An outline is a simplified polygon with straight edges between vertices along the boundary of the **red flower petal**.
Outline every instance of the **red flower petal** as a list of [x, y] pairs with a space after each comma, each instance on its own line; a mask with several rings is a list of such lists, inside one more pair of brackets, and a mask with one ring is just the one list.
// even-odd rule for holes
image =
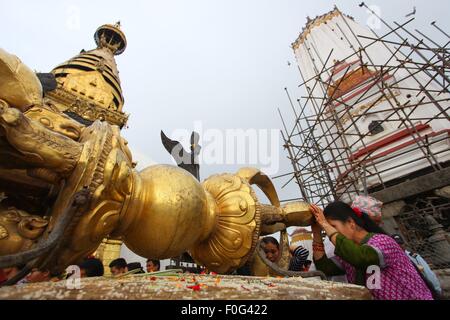
[[194, 291], [200, 291], [201, 289], [200, 285], [196, 285], [192, 286], [187, 286], [187, 288], [192, 289]]

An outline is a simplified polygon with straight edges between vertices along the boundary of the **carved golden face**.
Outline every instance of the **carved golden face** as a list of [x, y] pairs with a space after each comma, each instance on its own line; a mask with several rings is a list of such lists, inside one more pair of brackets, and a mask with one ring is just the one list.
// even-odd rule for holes
[[60, 112], [55, 112], [46, 108], [40, 107], [33, 107], [25, 113], [28, 118], [38, 121], [42, 125], [49, 129], [62, 134], [77, 141], [80, 137], [83, 127], [83, 126], [74, 120]]
[[0, 211], [0, 255], [5, 255], [12, 254], [29, 249], [34, 242], [44, 231], [48, 223], [48, 221], [38, 216], [32, 216], [23, 211], [12, 208]]

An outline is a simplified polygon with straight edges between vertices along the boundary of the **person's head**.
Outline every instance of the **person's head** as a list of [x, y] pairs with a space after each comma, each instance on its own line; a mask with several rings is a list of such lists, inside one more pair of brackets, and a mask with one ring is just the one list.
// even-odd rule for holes
[[134, 273], [144, 273], [143, 268], [142, 270], [142, 266], [140, 262], [132, 262], [127, 265], [128, 270], [131, 271], [136, 270], [140, 270], [136, 272]]
[[128, 272], [127, 264], [126, 260], [122, 258], [120, 258], [113, 260], [109, 265], [110, 271], [113, 276], [119, 275]]
[[0, 285], [5, 281], [7, 280], [6, 276], [2, 268], [0, 268]]
[[330, 204], [324, 209], [324, 214], [328, 222], [340, 233], [350, 240], [356, 241], [361, 232], [365, 231], [371, 233], [386, 234], [384, 230], [378, 226], [376, 224], [367, 214], [353, 209], [348, 204], [338, 201]]
[[20, 271], [22, 269], [26, 266], [24, 265], [20, 265], [18, 266], [3, 268], [3, 272], [7, 280], [9, 280], [16, 276]]
[[274, 237], [266, 237], [262, 239], [262, 246], [268, 260], [272, 262], [277, 262], [279, 258], [280, 254], [279, 243]]
[[305, 271], [309, 271], [310, 268], [312, 264], [312, 261], [310, 260], [306, 260], [306, 261], [304, 265], [304, 269]]
[[101, 260], [100, 260], [96, 258], [89, 258], [85, 260], [79, 265], [80, 269], [80, 276], [83, 277], [98, 277], [103, 276], [104, 272], [104, 268]]
[[18, 272], [20, 270], [16, 267], [6, 267], [8, 268], [3, 268], [3, 272], [6, 279], [8, 280], [15, 276]]
[[155, 272], [160, 270], [160, 261], [158, 260], [151, 259], [147, 260], [146, 266], [147, 272]]
[[406, 248], [406, 246], [404, 240], [401, 235], [397, 234], [393, 234], [395, 235], [392, 235], [392, 237], [397, 243], [398, 245], [399, 243], [400, 247], [405, 250]]
[[27, 282], [32, 283], [45, 282], [50, 281], [52, 276], [51, 275], [50, 271], [47, 269], [43, 269], [33, 268], [29, 274], [26, 277]]

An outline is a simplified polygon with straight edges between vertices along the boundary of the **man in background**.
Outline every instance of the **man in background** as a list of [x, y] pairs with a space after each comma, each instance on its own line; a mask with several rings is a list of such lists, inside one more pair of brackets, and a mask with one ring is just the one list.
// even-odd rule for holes
[[[24, 268], [25, 268], [25, 265], [18, 265], [20, 266], [16, 266], [2, 269], [5, 280], [3, 282], [9, 281], [17, 275], [18, 275], [20, 271]], [[18, 285], [26, 283], [26, 279], [24, 278], [23, 278], [16, 282]]]
[[48, 269], [42, 270], [37, 268], [33, 268], [30, 273], [26, 276], [26, 282], [28, 283], [32, 283], [47, 282], [52, 280], [52, 277], [50, 272]]
[[128, 269], [126, 260], [123, 258], [119, 258], [114, 260], [109, 264], [110, 271], [113, 276], [115, 276], [129, 272], [128, 271]]
[[87, 277], [100, 277], [104, 275], [104, 269], [102, 261], [96, 258], [89, 258], [84, 260], [81, 264], [79, 264], [80, 271], [80, 275], [82, 278]]
[[148, 273], [153, 272], [160, 271], [160, 262], [161, 261], [157, 260], [148, 259], [146, 264], [146, 268]]
[[140, 262], [131, 262], [133, 263], [129, 263], [127, 266], [129, 272], [134, 271], [131, 273], [136, 274], [145, 273]]

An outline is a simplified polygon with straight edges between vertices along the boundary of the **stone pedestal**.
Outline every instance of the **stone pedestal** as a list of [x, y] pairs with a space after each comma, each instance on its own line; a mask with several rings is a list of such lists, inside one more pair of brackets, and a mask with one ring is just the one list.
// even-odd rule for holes
[[92, 299], [120, 300], [124, 299], [153, 300], [177, 300], [181, 299], [204, 300], [316, 300], [363, 300], [372, 299], [369, 291], [364, 287], [315, 279], [258, 277], [221, 276], [182, 274], [170, 276], [157, 276], [149, 274], [129, 276], [121, 278], [83, 278], [78, 289], [69, 289], [66, 282], [31, 284], [0, 288], [0, 300], [11, 299], [42, 299], [46, 300], [63, 299], [79, 300]]

